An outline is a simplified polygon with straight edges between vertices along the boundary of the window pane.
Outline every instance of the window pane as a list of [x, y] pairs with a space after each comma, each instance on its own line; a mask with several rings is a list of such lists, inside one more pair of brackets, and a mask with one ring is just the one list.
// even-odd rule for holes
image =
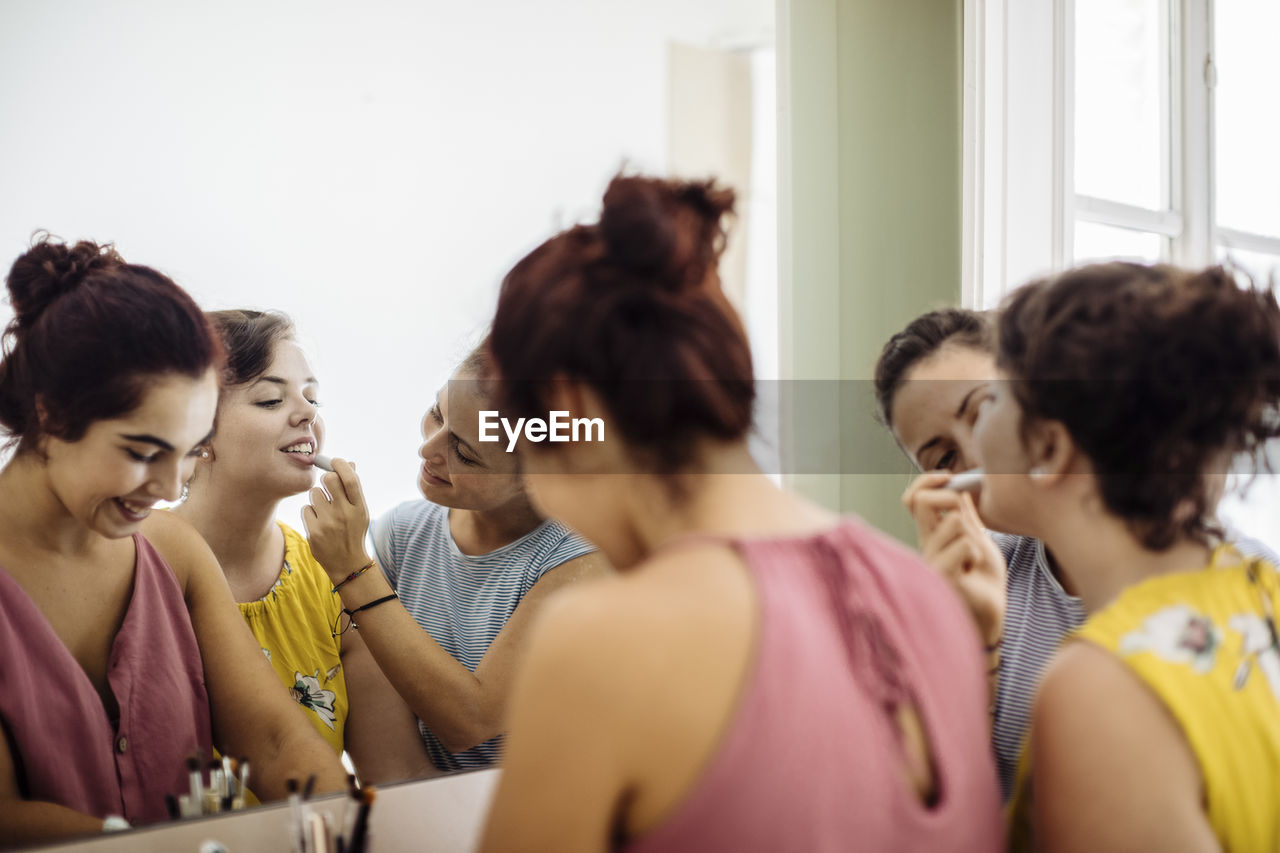
[[1280, 45], [1280, 3], [1275, 0], [1215, 0], [1215, 60], [1219, 81], [1214, 91], [1217, 224], [1222, 226], [1280, 238], [1280, 159], [1277, 155], [1277, 142], [1280, 138], [1280, 101], [1276, 100], [1280, 83], [1280, 67], [1274, 58]]
[[1074, 189], [1078, 193], [1154, 209], [1167, 208], [1165, 146], [1170, 127], [1161, 101], [1169, 77], [1167, 51], [1163, 43], [1161, 5], [1169, 0], [1076, 0], [1074, 76]]
[[1215, 253], [1219, 262], [1230, 262], [1239, 267], [1251, 277], [1255, 284], [1271, 286], [1280, 284], [1280, 255], [1268, 254], [1218, 246]]
[[1078, 263], [1106, 260], [1126, 260], [1150, 263], [1160, 261], [1165, 253], [1166, 238], [1159, 234], [1136, 231], [1089, 222], [1076, 221], [1074, 225], [1074, 260]]

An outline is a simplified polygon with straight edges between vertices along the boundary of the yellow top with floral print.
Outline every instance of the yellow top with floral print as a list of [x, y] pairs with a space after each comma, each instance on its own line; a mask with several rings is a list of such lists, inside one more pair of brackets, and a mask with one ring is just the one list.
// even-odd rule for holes
[[[1090, 618], [1073, 637], [1092, 642], [1118, 656], [1163, 702], [1177, 722], [1197, 758], [1204, 784], [1207, 819], [1225, 851], [1280, 850], [1280, 679], [1280, 642], [1277, 638], [1276, 615], [1280, 610], [1280, 576], [1275, 568], [1259, 559], [1245, 559], [1230, 545], [1218, 547], [1207, 569], [1155, 576], [1127, 589], [1111, 604]], [[1025, 748], [1011, 812], [1011, 850], [1032, 849], [1029, 761]]]
[[348, 698], [340, 660], [341, 638], [333, 636], [333, 628], [341, 610], [340, 598], [332, 591], [332, 583], [312, 554], [306, 538], [281, 522], [285, 540], [285, 556], [280, 575], [272, 589], [261, 600], [237, 604], [273, 669], [325, 740], [340, 754], [344, 744], [344, 726], [348, 709]]

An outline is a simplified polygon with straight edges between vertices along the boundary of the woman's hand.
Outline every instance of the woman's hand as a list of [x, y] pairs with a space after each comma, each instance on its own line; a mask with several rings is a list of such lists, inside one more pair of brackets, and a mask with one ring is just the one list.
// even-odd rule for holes
[[919, 548], [926, 562], [954, 585], [970, 610], [984, 644], [990, 649], [998, 645], [1002, 635], [1006, 600], [1006, 563], [982, 524], [970, 494], [955, 492], [944, 487], [951, 475], [941, 472], [928, 472], [917, 477], [904, 493], [902, 501], [916, 522]]
[[352, 573], [372, 562], [365, 547], [365, 538], [369, 523], [369, 515], [359, 479], [352, 464], [336, 457], [333, 461], [334, 472], [324, 474], [318, 486], [310, 490], [310, 503], [302, 508], [301, 517], [313, 554], [336, 585]]

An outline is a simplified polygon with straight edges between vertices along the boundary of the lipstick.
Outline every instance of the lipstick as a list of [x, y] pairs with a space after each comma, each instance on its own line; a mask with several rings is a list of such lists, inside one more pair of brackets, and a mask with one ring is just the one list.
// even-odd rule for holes
[[959, 492], [976, 492], [981, 490], [984, 473], [981, 468], [973, 468], [955, 475], [945, 484], [944, 488]]

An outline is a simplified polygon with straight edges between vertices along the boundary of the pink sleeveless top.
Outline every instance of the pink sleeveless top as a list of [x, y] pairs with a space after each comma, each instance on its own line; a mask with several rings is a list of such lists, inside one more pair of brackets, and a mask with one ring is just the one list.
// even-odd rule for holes
[[212, 754], [210, 716], [201, 658], [181, 589], [170, 567], [145, 538], [135, 534], [136, 564], [132, 596], [110, 652], [108, 681], [121, 713], [114, 727], [91, 681], [30, 598], [5, 570], [0, 569], [0, 720], [7, 731], [22, 795], [27, 799], [53, 802], [94, 816], [121, 815], [134, 824], [166, 819], [165, 794], [187, 790], [186, 757], [199, 749], [207, 759]]
[[[859, 521], [848, 520], [832, 531], [805, 538], [736, 540], [732, 543], [747, 563], [756, 584], [761, 608], [754, 667], [722, 743], [697, 784], [664, 823], [626, 847], [634, 853], [697, 851], [976, 851], [1002, 851], [1004, 842], [1001, 800], [988, 732], [986, 677], [972, 620], [950, 587], [907, 549]], [[928, 736], [939, 796], [933, 806], [924, 805], [904, 779], [901, 740], [891, 710], [910, 698]]]

